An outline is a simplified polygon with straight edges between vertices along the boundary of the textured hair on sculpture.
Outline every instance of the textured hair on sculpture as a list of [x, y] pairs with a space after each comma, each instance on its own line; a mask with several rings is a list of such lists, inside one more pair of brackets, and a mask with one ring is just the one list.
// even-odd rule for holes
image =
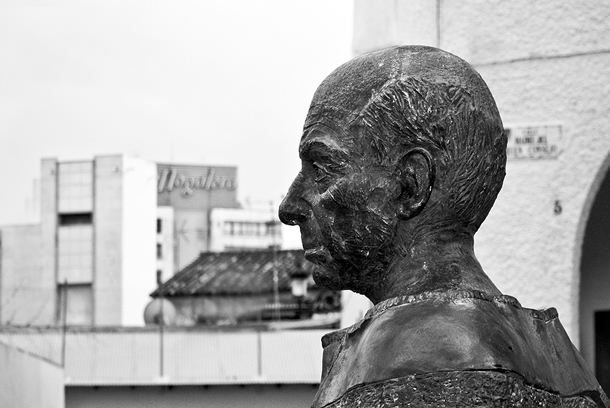
[[408, 77], [390, 81], [371, 98], [360, 114], [366, 128], [371, 148], [371, 156], [376, 158], [380, 165], [396, 165], [401, 156], [413, 147], [423, 147], [432, 153], [436, 160], [437, 170], [441, 176], [437, 180], [442, 183], [447, 193], [446, 198], [431, 205], [440, 207], [436, 213], [443, 214], [441, 219], [427, 217], [427, 230], [449, 227], [455, 229], [456, 223], [472, 234], [477, 230], [489, 212], [501, 187], [505, 173], [506, 153], [506, 139], [499, 114], [495, 105], [483, 104], [460, 86], [434, 83], [419, 78]]

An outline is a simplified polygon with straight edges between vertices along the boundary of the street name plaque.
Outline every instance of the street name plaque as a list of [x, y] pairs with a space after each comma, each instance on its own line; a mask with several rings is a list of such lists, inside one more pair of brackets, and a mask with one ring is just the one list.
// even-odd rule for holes
[[562, 130], [560, 125], [542, 125], [540, 126], [517, 126], [504, 128], [508, 139], [507, 150], [507, 159], [556, 159], [563, 150], [562, 135]]

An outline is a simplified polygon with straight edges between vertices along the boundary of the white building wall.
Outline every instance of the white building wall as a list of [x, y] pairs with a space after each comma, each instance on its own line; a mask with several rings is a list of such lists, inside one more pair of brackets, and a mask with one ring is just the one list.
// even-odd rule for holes
[[57, 212], [57, 159], [42, 159], [41, 162], [40, 202], [41, 208], [41, 222], [40, 226], [41, 230], [41, 263], [42, 273], [40, 279], [40, 283], [47, 290], [49, 295], [53, 298], [52, 304], [42, 312], [40, 319], [40, 324], [53, 324], [57, 322], [57, 287], [56, 283], [57, 275], [56, 267], [57, 263], [57, 225], [58, 221]]
[[9, 325], [33, 325], [50, 324], [54, 323], [55, 297], [55, 289], [54, 280], [42, 279], [43, 275], [41, 251], [41, 225], [25, 225], [23, 226], [5, 226], [0, 231], [0, 324]]
[[[573, 342], [578, 343], [578, 308], [580, 255], [584, 229], [592, 201], [606, 171], [610, 142], [610, 60], [610, 3], [601, 1], [536, 1], [484, 2], [472, 0], [456, 2], [390, 1], [375, 2], [356, 0], [354, 50], [359, 53], [391, 45], [420, 43], [439, 47], [466, 59], [480, 72], [492, 91], [505, 124], [555, 123], [563, 126], [563, 151], [557, 159], [509, 161], [505, 183], [496, 204], [475, 239], [477, 255], [486, 271], [503, 292], [516, 296], [525, 307], [540, 308], [554, 306]], [[424, 26], [413, 21], [425, 21]]]
[[156, 163], [142, 159], [123, 156], [122, 170], [123, 178], [122, 200], [122, 256], [121, 271], [122, 269], [121, 318], [120, 324], [125, 326], [144, 325], [143, 312], [150, 299], [149, 294], [156, 289], [156, 239], [157, 200], [156, 183]]
[[208, 251], [210, 243], [208, 234], [209, 214], [206, 209], [179, 209], [174, 208], [175, 241], [174, 246], [174, 255], [176, 258], [177, 269], [180, 270], [196, 260], [201, 252]]

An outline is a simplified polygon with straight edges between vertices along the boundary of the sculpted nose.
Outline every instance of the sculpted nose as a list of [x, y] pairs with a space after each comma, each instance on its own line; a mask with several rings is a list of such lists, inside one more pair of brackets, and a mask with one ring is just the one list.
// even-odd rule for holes
[[299, 193], [300, 188], [299, 185], [299, 175], [297, 177], [289, 189], [287, 196], [284, 198], [279, 207], [279, 217], [281, 222], [288, 225], [299, 225], [304, 223], [307, 221], [309, 210], [305, 201], [304, 201]]

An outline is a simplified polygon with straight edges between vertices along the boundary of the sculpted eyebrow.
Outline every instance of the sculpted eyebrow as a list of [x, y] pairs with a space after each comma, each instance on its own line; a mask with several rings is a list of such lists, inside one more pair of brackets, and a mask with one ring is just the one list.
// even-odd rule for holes
[[310, 140], [302, 144], [299, 149], [299, 156], [302, 158], [309, 158], [313, 155], [317, 156], [321, 158], [331, 158], [339, 160], [346, 161], [348, 157], [347, 153], [340, 149], [335, 146], [329, 144], [319, 140]]

